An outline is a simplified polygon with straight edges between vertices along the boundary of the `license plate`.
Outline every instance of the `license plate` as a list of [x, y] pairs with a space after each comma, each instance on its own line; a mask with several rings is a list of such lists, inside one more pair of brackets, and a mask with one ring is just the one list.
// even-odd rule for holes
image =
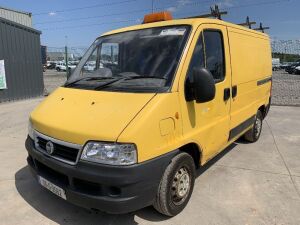
[[38, 178], [39, 183], [44, 187], [56, 195], [66, 200], [66, 195], [64, 190], [56, 185], [52, 183], [44, 178], [40, 176]]

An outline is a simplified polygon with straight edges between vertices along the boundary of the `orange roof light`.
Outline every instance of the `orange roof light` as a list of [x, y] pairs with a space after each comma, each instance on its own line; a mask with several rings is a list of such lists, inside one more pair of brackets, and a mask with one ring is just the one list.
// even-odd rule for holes
[[144, 23], [149, 23], [163, 21], [171, 20], [173, 19], [171, 13], [167, 11], [162, 11], [164, 12], [159, 12], [145, 15], [143, 23], [146, 24]]

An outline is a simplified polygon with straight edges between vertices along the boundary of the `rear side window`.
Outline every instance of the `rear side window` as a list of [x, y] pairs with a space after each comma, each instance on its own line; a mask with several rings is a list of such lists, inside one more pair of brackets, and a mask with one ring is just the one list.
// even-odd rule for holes
[[205, 45], [206, 67], [212, 74], [214, 78], [216, 83], [221, 81], [224, 80], [225, 74], [225, 65], [224, 54], [223, 37], [221, 32], [216, 30], [207, 30], [203, 33]]

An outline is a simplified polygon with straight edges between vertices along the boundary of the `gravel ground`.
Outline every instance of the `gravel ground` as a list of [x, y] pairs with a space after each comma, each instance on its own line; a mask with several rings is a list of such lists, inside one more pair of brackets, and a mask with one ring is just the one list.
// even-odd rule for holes
[[[300, 75], [291, 75], [283, 71], [273, 71], [273, 79], [272, 102], [273, 105], [292, 106], [300, 106]], [[46, 93], [50, 93], [58, 87], [62, 85], [66, 80], [66, 72], [58, 72], [54, 70], [47, 70], [44, 74], [45, 89]]]

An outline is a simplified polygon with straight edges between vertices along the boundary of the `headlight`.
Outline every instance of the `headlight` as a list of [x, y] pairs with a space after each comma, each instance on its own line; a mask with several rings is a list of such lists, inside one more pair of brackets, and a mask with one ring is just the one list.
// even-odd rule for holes
[[100, 163], [104, 164], [117, 165], [131, 165], [137, 162], [137, 153], [136, 148], [134, 144], [122, 144], [114, 143], [92, 142], [88, 142], [85, 146], [81, 155], [81, 159], [83, 160]]
[[29, 119], [28, 126], [28, 135], [30, 138], [34, 140], [34, 130], [32, 124], [32, 123]]

